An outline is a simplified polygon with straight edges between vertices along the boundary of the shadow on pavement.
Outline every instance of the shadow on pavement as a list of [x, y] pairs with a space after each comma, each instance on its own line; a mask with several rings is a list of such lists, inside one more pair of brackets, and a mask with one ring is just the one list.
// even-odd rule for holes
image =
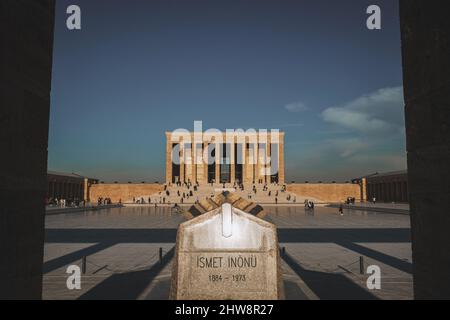
[[84, 256], [88, 256], [96, 253], [103, 250], [116, 244], [116, 242], [105, 242], [99, 243], [93, 245], [62, 256], [46, 262], [43, 265], [43, 273], [45, 274], [67, 265], [72, 264], [77, 260], [81, 260]]
[[165, 229], [161, 228], [143, 229], [138, 229], [134, 228], [130, 229], [113, 229], [95, 228], [77, 229], [73, 228], [67, 229], [61, 229], [46, 229], [46, 243], [88, 243], [109, 242], [113, 241], [116, 243], [175, 243], [176, 237], [177, 229]]
[[[412, 264], [399, 259], [357, 244], [354, 242], [381, 243], [410, 243], [410, 228], [312, 228], [300, 229], [278, 228], [278, 238], [280, 243], [334, 243], [384, 263], [407, 273], [411, 273]], [[48, 261], [43, 264], [44, 273], [47, 273], [105, 249], [119, 243], [175, 243], [177, 229], [165, 229], [156, 228], [152, 229], [46, 229], [46, 243], [98, 243], [93, 245]], [[156, 264], [148, 270], [114, 274], [81, 296], [80, 299], [136, 299], [172, 258], [174, 254], [174, 247], [164, 257], [162, 263]], [[377, 299], [374, 295], [359, 286], [343, 275], [307, 270], [300, 266], [292, 257], [285, 253], [282, 257], [286, 262], [315, 293], [321, 299]], [[303, 296], [303, 292], [299, 292], [296, 288], [289, 284], [287, 284], [288, 291], [294, 295]]]
[[378, 298], [341, 274], [334, 274], [308, 270], [304, 268], [294, 259], [289, 254], [285, 253], [280, 255], [284, 260], [292, 269], [320, 299], [327, 300], [377, 300]]
[[383, 253], [351, 242], [336, 242], [336, 244], [358, 253], [362, 255], [366, 256], [390, 266], [407, 273], [412, 274], [412, 265], [411, 263]]
[[[389, 243], [393, 242], [398, 243], [411, 241], [409, 228], [298, 228], [278, 228], [278, 234], [279, 242], [317, 243], [349, 241], [350, 242], [382, 242]], [[113, 241], [117, 243], [175, 243], [176, 237], [177, 229], [164, 229], [160, 228], [146, 229], [97, 229], [90, 228], [86, 229], [46, 229], [46, 243], [88, 243], [109, 242]]]
[[284, 285], [285, 299], [288, 300], [310, 300], [307, 296], [302, 290], [295, 282], [287, 280], [284, 280]]
[[410, 232], [410, 228], [278, 228], [278, 238], [280, 243], [318, 243], [349, 242], [373, 242], [396, 243], [411, 242]]
[[81, 300], [136, 300], [139, 296], [148, 286], [174, 256], [175, 248], [174, 246], [163, 258], [162, 262], [157, 263], [147, 270], [138, 271], [116, 274], [112, 275], [78, 298]]

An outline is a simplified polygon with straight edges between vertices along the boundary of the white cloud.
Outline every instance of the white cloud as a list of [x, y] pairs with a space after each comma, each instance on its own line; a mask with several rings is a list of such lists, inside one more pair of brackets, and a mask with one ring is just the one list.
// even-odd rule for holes
[[396, 87], [380, 89], [370, 94], [359, 97], [341, 106], [335, 106], [325, 109], [321, 115], [324, 121], [343, 127], [347, 129], [359, 131], [365, 133], [380, 133], [384, 134], [395, 131], [400, 132], [404, 126], [403, 105], [404, 107], [403, 96], [403, 87]]
[[344, 158], [348, 158], [365, 150], [368, 146], [366, 142], [358, 138], [341, 138], [339, 139], [330, 139], [322, 141], [316, 150], [319, 154], [323, 156], [325, 154], [331, 158], [336, 157]]
[[295, 103], [290, 103], [286, 105], [285, 104], [285, 109], [290, 112], [300, 112], [308, 110], [307, 106], [304, 103], [300, 102], [293, 102]]
[[377, 171], [382, 172], [402, 169], [406, 168], [405, 142], [404, 131], [404, 107], [402, 87], [393, 87], [378, 90], [369, 94], [356, 97], [347, 103], [331, 106], [323, 111], [320, 115], [324, 122], [330, 125], [313, 132], [318, 135], [313, 139], [305, 141], [290, 148], [293, 160], [287, 164], [289, 171], [296, 172], [291, 178], [299, 180], [345, 180]]

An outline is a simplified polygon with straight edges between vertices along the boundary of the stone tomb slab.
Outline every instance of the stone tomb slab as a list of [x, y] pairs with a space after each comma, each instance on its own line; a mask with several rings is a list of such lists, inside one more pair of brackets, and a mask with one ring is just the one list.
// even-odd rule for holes
[[276, 226], [225, 203], [220, 207], [179, 225], [171, 289], [170, 299], [185, 299], [189, 300], [202, 299], [282, 299], [284, 294], [281, 272]]

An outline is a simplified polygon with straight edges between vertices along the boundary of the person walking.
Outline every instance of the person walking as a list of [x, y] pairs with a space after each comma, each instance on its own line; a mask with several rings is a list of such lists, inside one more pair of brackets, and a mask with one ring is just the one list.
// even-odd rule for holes
[[343, 215], [343, 207], [342, 202], [339, 206], [339, 212], [342, 217]]

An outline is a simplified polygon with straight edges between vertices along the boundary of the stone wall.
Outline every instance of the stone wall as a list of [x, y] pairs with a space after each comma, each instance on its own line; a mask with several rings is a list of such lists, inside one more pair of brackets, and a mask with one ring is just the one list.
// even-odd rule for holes
[[163, 185], [159, 184], [146, 184], [143, 183], [139, 184], [94, 184], [90, 186], [89, 191], [89, 197], [92, 202], [95, 202], [99, 197], [106, 198], [106, 197], [111, 198], [112, 202], [117, 202], [120, 200], [124, 202], [132, 201], [132, 197], [146, 196], [151, 195], [157, 193], [163, 189]]
[[360, 188], [359, 184], [343, 184], [335, 183], [331, 184], [321, 183], [305, 183], [303, 184], [291, 184], [287, 185], [287, 191], [291, 192], [300, 196], [315, 198], [315, 199], [326, 202], [332, 202], [345, 201], [349, 197], [355, 197], [358, 201], [361, 196]]

